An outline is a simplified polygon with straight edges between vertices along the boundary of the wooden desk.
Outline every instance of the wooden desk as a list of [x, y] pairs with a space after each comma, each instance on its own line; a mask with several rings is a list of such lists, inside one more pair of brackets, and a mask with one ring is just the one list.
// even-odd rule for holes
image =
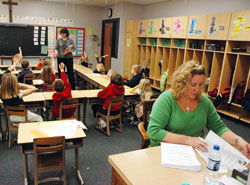
[[183, 170], [171, 168], [166, 168], [161, 166], [161, 152], [160, 147], [147, 148], [147, 149], [140, 150], [119, 154], [109, 156], [108, 160], [112, 167], [112, 180], [111, 184], [114, 185], [126, 185], [124, 184], [133, 185], [178, 185], [185, 184], [200, 185], [205, 184], [204, 177], [204, 172], [206, 167], [205, 161], [202, 160], [198, 154], [197, 155], [198, 160], [201, 162], [202, 166], [201, 172], [196, 172], [187, 170]]
[[[18, 134], [18, 144], [20, 145], [22, 153], [24, 165], [24, 185], [28, 185], [28, 170], [27, 155], [29, 154], [33, 154], [33, 140], [34, 138], [43, 137], [51, 137], [56, 136], [55, 134], [57, 133], [56, 128], [57, 130], [56, 124], [59, 124], [63, 121], [54, 121], [50, 122], [34, 123], [27, 123], [21, 124], [19, 125]], [[79, 170], [79, 153], [78, 149], [83, 146], [83, 140], [86, 136], [82, 128], [76, 128], [74, 135], [70, 137], [66, 137], [66, 149], [75, 149], [75, 160], [74, 171], [80, 184], [84, 183]], [[69, 144], [70, 141], [70, 146]]]
[[[33, 72], [36, 76], [37, 75], [41, 74], [41, 70], [32, 70], [32, 74]], [[14, 75], [18, 75], [19, 72], [21, 72], [21, 70], [16, 70], [18, 71], [13, 71], [10, 73], [16, 74]], [[6, 71], [0, 71], [0, 74], [2, 74]]]
[[[13, 65], [4, 64], [6, 65], [0, 65], [0, 69], [5, 70], [6, 70], [11, 66]], [[35, 69], [37, 66], [38, 65], [32, 64], [30, 66], [31, 69]], [[19, 67], [18, 65], [17, 67]]]

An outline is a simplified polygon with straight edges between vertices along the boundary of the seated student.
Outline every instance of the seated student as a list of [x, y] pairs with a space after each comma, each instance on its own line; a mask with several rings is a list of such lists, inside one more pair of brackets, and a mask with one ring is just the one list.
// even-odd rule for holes
[[78, 65], [82, 65], [86, 67], [88, 67], [89, 61], [87, 56], [84, 50], [84, 54], [80, 57], [78, 61]]
[[109, 56], [109, 55], [100, 56], [96, 54], [95, 55], [97, 62], [98, 63], [103, 63], [101, 64], [105, 65], [104, 60], [105, 62], [105, 58]]
[[39, 62], [36, 68], [38, 70], [42, 68], [43, 67], [43, 63], [45, 60], [45, 59], [42, 55], [39, 60]]
[[140, 72], [140, 66], [138, 65], [133, 65], [131, 70], [131, 74], [133, 75], [132, 79], [124, 82], [124, 85], [126, 85], [132, 88], [138, 85], [140, 81], [142, 78], [142, 74]]
[[[100, 112], [107, 115], [108, 107], [111, 97], [113, 97], [123, 95], [124, 95], [124, 88], [123, 84], [122, 77], [120, 74], [114, 73], [111, 76], [111, 80], [110, 85], [105, 88], [97, 94], [98, 97], [105, 100], [103, 105], [97, 104], [93, 105], [92, 108], [94, 116], [95, 118], [97, 112]], [[115, 115], [120, 113], [120, 106], [113, 106], [115, 107], [111, 107], [111, 115]], [[98, 129], [103, 129], [106, 127], [106, 123], [100, 116], [99, 119], [99, 124]]]
[[16, 63], [15, 61], [14, 64], [7, 69], [3, 74], [0, 74], [0, 83], [1, 85], [2, 77], [3, 75], [7, 73], [9, 73], [14, 70], [14, 67], [15, 69], [18, 62]]
[[94, 73], [105, 74], [105, 69], [103, 64], [101, 63], [97, 63], [96, 65], [96, 69], [93, 71]]
[[[7, 73], [3, 75], [1, 85], [0, 92], [0, 96], [3, 102], [4, 106], [14, 106], [23, 105], [25, 104], [22, 98], [23, 97], [28, 95], [36, 91], [36, 88], [33, 86], [21, 83], [18, 83], [17, 78], [14, 74], [8, 73]], [[28, 110], [27, 113], [28, 121], [33, 122], [41, 122], [43, 121], [42, 117]], [[13, 122], [24, 122], [25, 120], [25, 116], [19, 116], [11, 115], [10, 117], [10, 121]]]
[[[71, 86], [67, 79], [67, 76], [64, 71], [64, 65], [62, 62], [59, 66], [59, 68], [61, 71], [61, 79], [56, 79], [53, 85], [53, 86], [56, 92], [53, 94], [52, 99], [53, 97], [54, 106], [52, 112], [53, 116], [56, 118], [60, 117], [59, 116], [59, 109], [61, 100], [69, 98], [72, 98], [71, 90]], [[63, 118], [70, 117], [74, 114], [75, 110], [76, 109], [69, 109], [63, 111]]]
[[130, 91], [132, 94], [136, 94], [140, 95], [140, 102], [136, 104], [135, 109], [135, 115], [136, 113], [135, 121], [133, 123], [134, 125], [138, 125], [139, 121], [142, 121], [143, 111], [143, 106], [142, 102], [145, 101], [150, 100], [150, 99], [153, 94], [153, 93], [150, 80], [148, 79], [141, 79], [140, 84], [135, 87], [130, 90]]
[[[32, 72], [30, 69], [29, 62], [25, 60], [24, 59], [21, 63], [21, 65], [23, 69], [22, 71], [18, 73], [18, 82], [20, 83], [24, 83], [24, 75], [27, 74], [31, 74]], [[27, 81], [26, 84], [32, 84], [32, 81]]]
[[47, 91], [47, 85], [52, 85], [56, 78], [55, 69], [55, 63], [53, 55], [51, 58], [52, 62], [52, 67], [51, 65], [47, 65], [44, 67], [43, 68], [42, 74], [41, 77], [42, 75], [42, 79], [44, 82], [43, 87], [44, 91]]
[[22, 50], [20, 46], [19, 48], [19, 53], [14, 55], [12, 58], [12, 63], [14, 64], [15, 62], [17, 66], [21, 61], [22, 59]]

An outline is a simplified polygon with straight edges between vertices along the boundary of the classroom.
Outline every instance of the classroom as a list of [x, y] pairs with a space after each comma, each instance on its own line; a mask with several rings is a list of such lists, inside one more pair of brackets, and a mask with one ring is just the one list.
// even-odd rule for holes
[[250, 0], [57, 0], [0, 0], [0, 185], [39, 184], [135, 185], [207, 185], [211, 184], [242, 185], [250, 185]]

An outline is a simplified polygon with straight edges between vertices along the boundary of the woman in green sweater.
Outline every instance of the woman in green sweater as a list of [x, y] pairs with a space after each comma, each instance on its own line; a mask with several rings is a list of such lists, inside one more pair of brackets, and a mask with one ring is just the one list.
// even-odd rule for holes
[[250, 156], [250, 144], [240, 137], [228, 129], [221, 119], [212, 103], [207, 96], [203, 95], [201, 91], [205, 83], [206, 75], [204, 66], [198, 64], [194, 61], [190, 61], [181, 65], [173, 74], [171, 80], [171, 90], [165, 92], [161, 94], [154, 104], [150, 116], [150, 120], [147, 132], [150, 139], [150, 145], [155, 146], [160, 145], [160, 142], [165, 142], [179, 144], [189, 145], [196, 149], [206, 152], [206, 148], [207, 144], [200, 140], [198, 137], [204, 137], [204, 127], [210, 130], [213, 130], [216, 134], [220, 136], [230, 144], [238, 146], [241, 152], [246, 156]]

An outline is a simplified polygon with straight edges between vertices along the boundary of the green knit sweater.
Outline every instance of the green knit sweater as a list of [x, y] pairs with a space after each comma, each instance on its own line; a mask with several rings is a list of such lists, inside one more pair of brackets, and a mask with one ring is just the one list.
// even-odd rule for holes
[[171, 91], [166, 92], [162, 93], [154, 104], [150, 115], [150, 119], [148, 128], [147, 132], [150, 139], [150, 145], [155, 146], [159, 145], [168, 132], [190, 136], [194, 136], [195, 137], [200, 136], [204, 136], [204, 130], [205, 126], [208, 130], [213, 130], [217, 135], [221, 136], [225, 132], [229, 130], [225, 125], [217, 113], [215, 108], [212, 103], [206, 95], [202, 95], [202, 99], [198, 104], [197, 108], [193, 111], [189, 112], [183, 112], [183, 111], [178, 104]]

